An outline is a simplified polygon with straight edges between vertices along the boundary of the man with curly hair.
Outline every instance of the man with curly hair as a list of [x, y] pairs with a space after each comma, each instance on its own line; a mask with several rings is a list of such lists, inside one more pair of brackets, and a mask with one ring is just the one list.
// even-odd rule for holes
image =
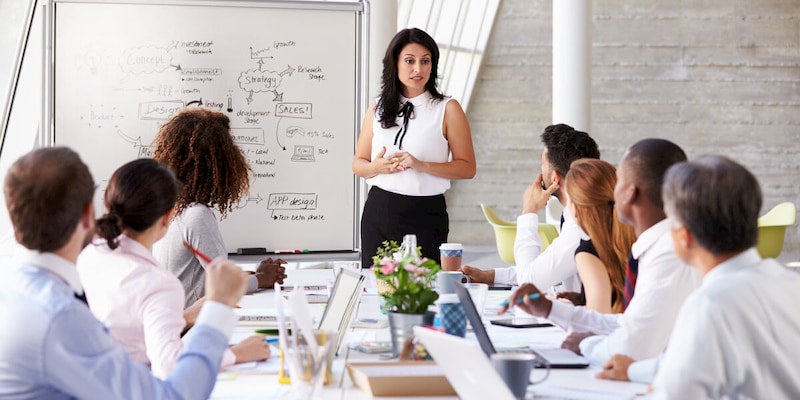
[[[179, 112], [160, 129], [154, 141], [154, 159], [172, 169], [183, 186], [176, 202], [176, 216], [165, 237], [153, 246], [153, 253], [158, 262], [175, 274], [182, 283], [185, 291], [185, 306], [189, 307], [204, 296], [204, 282], [206, 263], [183, 245], [184, 241], [212, 258], [227, 256], [227, 250], [213, 209], [217, 210], [223, 219], [248, 192], [250, 168], [242, 152], [231, 137], [229, 117], [221, 113], [200, 108], [191, 108]], [[267, 258], [260, 263], [255, 274], [250, 277], [247, 292], [251, 293], [260, 288], [271, 288], [276, 281], [282, 283], [285, 277], [284, 260]]]
[[600, 155], [597, 144], [587, 133], [578, 131], [566, 124], [549, 125], [540, 136], [544, 147], [541, 157], [541, 172], [523, 194], [522, 214], [517, 218], [517, 232], [514, 248], [516, 267], [500, 268], [485, 270], [468, 266], [462, 268], [463, 272], [471, 277], [472, 281], [493, 284], [514, 284], [533, 283], [538, 287], [548, 288], [563, 282], [566, 291], [580, 291], [581, 284], [574, 259], [574, 255], [581, 238], [586, 239], [574, 219], [565, 207], [561, 220], [560, 234], [546, 250], [541, 252], [541, 241], [538, 231], [538, 211], [545, 207], [551, 196], [555, 197], [563, 207], [566, 203], [566, 198], [560, 188], [572, 162], [582, 158], [600, 159]]

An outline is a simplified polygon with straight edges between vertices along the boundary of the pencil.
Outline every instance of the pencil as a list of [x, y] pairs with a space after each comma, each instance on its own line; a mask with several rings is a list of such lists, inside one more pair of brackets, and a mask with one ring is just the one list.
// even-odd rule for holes
[[206, 263], [210, 263], [212, 261], [211, 258], [206, 255], [199, 250], [191, 246], [188, 242], [184, 240], [183, 245], [199, 258]]

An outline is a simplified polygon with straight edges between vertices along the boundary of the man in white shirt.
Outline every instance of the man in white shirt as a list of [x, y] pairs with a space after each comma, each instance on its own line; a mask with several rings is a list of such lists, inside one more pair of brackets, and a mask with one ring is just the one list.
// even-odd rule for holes
[[699, 281], [696, 272], [679, 260], [674, 253], [661, 197], [660, 190], [664, 174], [669, 167], [687, 159], [683, 150], [672, 142], [661, 139], [644, 139], [631, 146], [624, 155], [617, 171], [617, 182], [614, 195], [617, 212], [622, 222], [633, 226], [637, 239], [632, 248], [632, 256], [638, 263], [638, 276], [635, 280], [635, 293], [623, 314], [604, 314], [546, 298], [540, 294], [539, 298], [531, 300], [530, 295], [540, 292], [535, 285], [522, 285], [512, 297], [511, 302], [531, 314], [547, 318], [564, 329], [572, 331], [562, 346], [584, 355], [596, 364], [604, 362], [616, 353], [625, 354], [637, 360], [657, 356], [666, 345], [680, 306]]
[[[762, 204], [761, 192], [756, 178], [742, 166], [726, 158], [718, 156], [703, 156], [693, 161], [679, 164], [669, 170], [663, 188], [665, 206], [669, 217], [675, 250], [680, 258], [697, 269], [703, 277], [702, 285], [687, 299], [681, 310], [668, 346], [660, 361], [653, 386], [656, 398], [733, 398], [800, 399], [800, 381], [796, 377], [800, 367], [800, 348], [796, 345], [800, 334], [800, 314], [796, 311], [800, 299], [800, 275], [785, 269], [773, 259], [761, 259], [754, 247], [758, 238], [757, 218]], [[654, 370], [658, 360], [653, 359], [635, 363], [623, 369], [624, 362], [612, 364], [604, 373], [620, 379], [615, 373]], [[619, 356], [615, 356], [615, 361], [624, 360]]]
[[206, 283], [207, 299], [194, 327], [186, 336], [186, 344], [172, 373], [163, 381], [155, 378], [147, 367], [131, 359], [123, 349], [115, 343], [105, 327], [93, 317], [87, 305], [75, 265], [79, 252], [90, 240], [95, 228], [92, 200], [95, 186], [88, 169], [75, 152], [63, 147], [36, 149], [19, 159], [10, 167], [4, 185], [6, 203], [17, 241], [28, 249], [22, 259], [13, 266], [4, 265], [0, 270], [0, 358], [0, 398], [41, 399], [101, 398], [106, 399], [207, 399], [215, 384], [221, 357], [235, 324], [232, 308], [243, 294], [247, 284], [247, 277], [231, 262], [219, 258], [208, 265]]
[[580, 291], [581, 284], [574, 259], [574, 254], [582, 238], [587, 238], [568, 211], [564, 208], [559, 236], [542, 252], [541, 239], [538, 233], [538, 212], [546, 206], [549, 198], [553, 195], [564, 207], [566, 199], [559, 188], [572, 162], [582, 158], [591, 158], [598, 159], [600, 155], [596, 142], [585, 132], [578, 131], [565, 124], [549, 125], [540, 136], [545, 148], [541, 155], [541, 173], [525, 191], [523, 197], [522, 213], [517, 219], [517, 233], [514, 246], [516, 267], [509, 267], [484, 270], [466, 265], [461, 270], [475, 282], [511, 285], [529, 282], [545, 289], [563, 282], [565, 291]]

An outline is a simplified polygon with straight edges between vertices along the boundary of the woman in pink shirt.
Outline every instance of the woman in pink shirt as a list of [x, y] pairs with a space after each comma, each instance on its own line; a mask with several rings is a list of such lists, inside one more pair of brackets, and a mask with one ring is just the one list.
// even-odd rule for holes
[[[150, 366], [155, 375], [162, 378], [169, 375], [183, 347], [181, 334], [186, 324], [184, 317], [184, 290], [179, 280], [156, 262], [151, 253], [152, 244], [164, 236], [175, 212], [173, 208], [181, 186], [170, 170], [151, 159], [138, 159], [122, 166], [112, 175], [105, 193], [106, 214], [97, 220], [97, 234], [101, 238], [85, 248], [79, 257], [77, 267], [91, 310], [96, 317], [107, 326], [111, 334], [134, 359]], [[222, 362], [223, 367], [239, 362], [247, 362], [269, 358], [270, 352], [263, 335], [254, 335], [225, 352]]]

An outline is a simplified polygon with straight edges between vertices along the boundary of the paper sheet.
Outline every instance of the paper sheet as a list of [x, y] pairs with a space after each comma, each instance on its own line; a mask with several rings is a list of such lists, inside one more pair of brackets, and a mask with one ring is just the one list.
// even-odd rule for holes
[[296, 322], [300, 332], [308, 344], [313, 348], [317, 348], [318, 346], [313, 330], [313, 321], [309, 311], [309, 305], [305, 297], [304, 291], [300, 288], [292, 292], [289, 296], [289, 305], [295, 322]]
[[270, 346], [271, 357], [267, 360], [263, 361], [257, 361], [246, 363], [237, 364], [227, 367], [223, 372], [234, 372], [238, 374], [277, 374], [279, 371], [279, 350], [275, 346]]

